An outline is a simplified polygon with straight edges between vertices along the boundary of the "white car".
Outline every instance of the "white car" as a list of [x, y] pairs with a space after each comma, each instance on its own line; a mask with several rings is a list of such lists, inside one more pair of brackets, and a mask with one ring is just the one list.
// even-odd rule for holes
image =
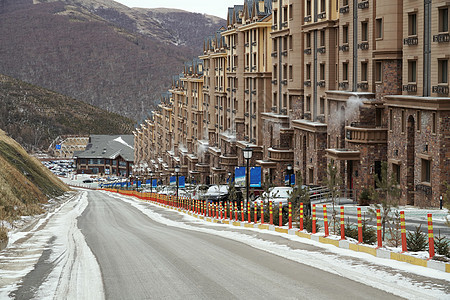
[[252, 203], [258, 203], [259, 206], [264, 201], [266, 205], [269, 201], [272, 201], [273, 205], [278, 205], [281, 201], [282, 205], [287, 205], [289, 201], [289, 198], [293, 191], [293, 187], [274, 187], [270, 189], [268, 194], [265, 192]]

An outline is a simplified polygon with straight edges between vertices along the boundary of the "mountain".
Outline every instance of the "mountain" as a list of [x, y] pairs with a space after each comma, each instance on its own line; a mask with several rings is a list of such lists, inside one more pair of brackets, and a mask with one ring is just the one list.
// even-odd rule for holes
[[185, 61], [190, 60], [201, 53], [204, 39], [207, 35], [213, 34], [220, 26], [225, 25], [225, 20], [210, 16], [174, 10], [156, 10], [129, 8], [116, 2], [107, 0], [0, 0], [0, 73], [40, 86], [139, 121], [148, 116], [163, 92], [170, 88], [171, 76], [180, 72]]
[[[30, 215], [42, 213], [42, 204], [46, 203], [49, 198], [59, 196], [70, 189], [64, 184], [43, 165], [37, 159], [30, 156], [27, 153], [20, 145], [0, 130], [0, 222], [5, 221], [10, 222], [16, 219], [20, 216]], [[0, 225], [0, 251], [7, 241], [7, 231], [4, 225]]]
[[68, 97], [0, 74], [0, 128], [6, 132], [28, 150], [46, 150], [52, 141], [60, 135], [79, 134], [130, 134], [134, 127], [134, 122], [130, 119]]

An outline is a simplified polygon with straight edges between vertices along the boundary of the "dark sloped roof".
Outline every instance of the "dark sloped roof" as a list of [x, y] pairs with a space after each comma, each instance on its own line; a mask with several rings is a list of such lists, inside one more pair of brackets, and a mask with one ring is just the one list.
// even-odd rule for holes
[[120, 156], [127, 161], [134, 161], [134, 135], [90, 135], [90, 141], [83, 152], [82, 150], [74, 156], [81, 158], [94, 158], [115, 159]]

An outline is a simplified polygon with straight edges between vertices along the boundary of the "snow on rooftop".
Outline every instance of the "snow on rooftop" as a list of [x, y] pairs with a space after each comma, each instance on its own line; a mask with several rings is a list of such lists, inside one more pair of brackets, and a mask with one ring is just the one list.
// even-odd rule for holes
[[113, 140], [117, 142], [118, 142], [132, 149], [135, 149], [127, 143], [121, 138], [123, 137], [119, 137]]

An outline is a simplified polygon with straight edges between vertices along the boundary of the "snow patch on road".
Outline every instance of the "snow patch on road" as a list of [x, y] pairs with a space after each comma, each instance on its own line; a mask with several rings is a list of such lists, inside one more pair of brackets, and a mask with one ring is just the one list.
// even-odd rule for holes
[[[284, 238], [326, 249], [331, 254], [295, 249], [241, 233], [207, 228], [202, 228], [171, 220], [152, 210], [151, 207], [156, 205], [151, 203], [147, 206], [142, 205], [142, 201], [129, 197], [113, 194], [109, 194], [130, 204], [141, 211], [154, 221], [170, 226], [216, 235], [246, 244], [257, 249], [271, 253], [275, 255], [335, 274], [375, 288], [381, 288], [389, 293], [410, 299], [427, 299], [432, 298], [443, 299], [449, 297], [445, 290], [446, 286], [438, 286], [430, 282], [415, 281], [402, 275], [401, 273], [410, 273], [446, 281], [450, 281], [450, 274], [431, 269], [414, 266], [406, 263], [385, 259], [381, 259], [365, 253], [355, 252], [292, 235], [288, 235], [270, 231], [264, 231], [264, 233], [280, 236]], [[195, 218], [184, 214], [184, 219], [195, 222], [200, 222]], [[397, 275], [382, 269], [387, 267], [398, 270]], [[349, 260], [348, 257], [358, 258], [368, 263], [360, 264], [354, 260]], [[199, 221], [204, 224], [221, 227], [229, 225], [218, 224]], [[237, 230], [250, 230], [261, 232], [259, 229], [232, 227]]]
[[[33, 296], [38, 299], [104, 299], [104, 291], [100, 268], [96, 259], [86, 242], [77, 225], [77, 219], [88, 205], [87, 193], [83, 192], [73, 200], [67, 202], [57, 210], [38, 222], [30, 232], [17, 232], [10, 237], [11, 241], [10, 246], [0, 253], [0, 299], [8, 299], [11, 293], [19, 288], [23, 282], [23, 278], [32, 271], [45, 250], [51, 250], [50, 256], [46, 262], [52, 264], [53, 268]], [[20, 242], [20, 238], [27, 238], [27, 241]]]

